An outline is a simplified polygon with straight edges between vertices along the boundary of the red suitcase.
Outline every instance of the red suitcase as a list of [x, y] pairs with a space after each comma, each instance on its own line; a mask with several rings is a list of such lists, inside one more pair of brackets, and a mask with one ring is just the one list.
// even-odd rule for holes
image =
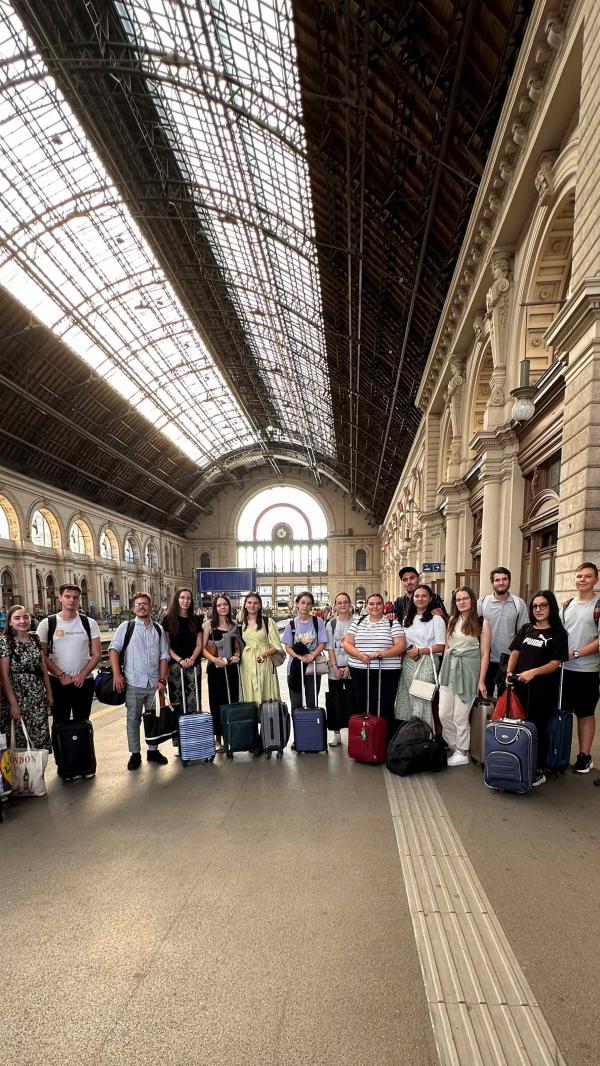
[[387, 721], [380, 717], [381, 687], [381, 660], [379, 660], [378, 679], [377, 715], [370, 715], [370, 692], [369, 663], [367, 667], [367, 706], [365, 715], [354, 715], [350, 717], [348, 727], [348, 755], [355, 760], [378, 765], [385, 763], [387, 746]]

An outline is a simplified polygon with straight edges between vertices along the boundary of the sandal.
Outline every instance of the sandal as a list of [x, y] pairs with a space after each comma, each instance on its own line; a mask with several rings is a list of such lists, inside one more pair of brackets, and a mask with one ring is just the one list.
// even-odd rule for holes
[[226, 753], [227, 748], [222, 745], [218, 745], [220, 746], [216, 746], [215, 751], [216, 754], [221, 754]]

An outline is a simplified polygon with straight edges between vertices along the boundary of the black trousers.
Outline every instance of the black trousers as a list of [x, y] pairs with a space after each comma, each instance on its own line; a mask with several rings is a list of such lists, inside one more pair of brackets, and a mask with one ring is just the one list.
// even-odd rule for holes
[[494, 690], [497, 688], [497, 696], [500, 697], [506, 688], [505, 679], [506, 674], [503, 674], [503, 680], [496, 682], [497, 675], [500, 668], [500, 663], [490, 661], [486, 674], [485, 683], [488, 696], [494, 696], [495, 694]]
[[68, 722], [72, 717], [74, 721], [89, 720], [94, 692], [94, 678], [88, 678], [84, 681], [83, 686], [79, 688], [72, 684], [62, 685], [58, 679], [50, 674], [50, 682], [54, 701], [52, 710], [53, 724]]

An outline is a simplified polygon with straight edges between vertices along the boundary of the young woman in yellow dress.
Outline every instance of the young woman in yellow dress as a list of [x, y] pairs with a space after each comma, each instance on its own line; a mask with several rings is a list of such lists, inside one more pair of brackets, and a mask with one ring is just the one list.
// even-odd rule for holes
[[280, 700], [280, 692], [277, 674], [273, 661], [273, 655], [280, 657], [285, 654], [277, 628], [272, 618], [264, 619], [263, 614], [263, 606], [261, 598], [257, 593], [250, 593], [244, 600], [240, 630], [243, 643], [241, 666], [242, 692], [244, 700], [255, 701], [258, 707], [263, 700]]

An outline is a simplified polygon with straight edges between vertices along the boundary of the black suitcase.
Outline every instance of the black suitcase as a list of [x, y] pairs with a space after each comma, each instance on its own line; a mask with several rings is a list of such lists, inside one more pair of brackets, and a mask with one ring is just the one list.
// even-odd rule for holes
[[70, 721], [53, 725], [52, 732], [52, 742], [58, 775], [65, 780], [71, 780], [76, 777], [93, 777], [96, 772], [96, 759], [94, 745], [93, 727], [88, 720], [82, 721]]
[[[220, 707], [223, 744], [226, 749], [227, 758], [233, 759], [235, 752], [248, 752], [257, 755], [260, 751], [260, 742], [258, 728], [258, 711], [256, 703], [248, 701], [231, 702], [231, 694], [227, 672], [225, 668], [225, 678], [229, 703]], [[238, 667], [239, 683], [239, 695], [242, 696], [241, 678]]]

